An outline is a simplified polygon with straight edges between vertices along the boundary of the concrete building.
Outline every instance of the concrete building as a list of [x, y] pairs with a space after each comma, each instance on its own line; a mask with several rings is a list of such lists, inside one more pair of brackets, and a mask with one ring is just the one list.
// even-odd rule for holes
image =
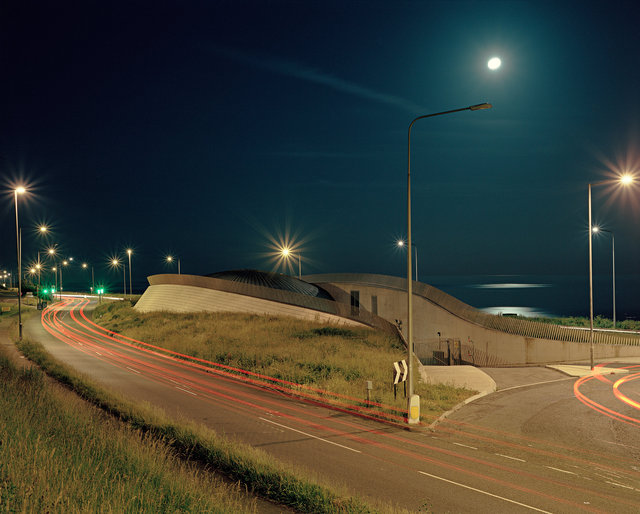
[[[177, 275], [155, 275], [148, 278], [150, 286], [135, 307], [140, 311], [162, 310], [180, 312], [207, 311], [227, 311], [290, 316], [322, 322], [355, 326], [369, 326], [395, 333], [406, 331], [407, 311], [406, 280], [396, 277], [368, 274], [329, 274], [305, 276], [303, 281], [282, 275], [244, 270], [207, 276]], [[589, 330], [546, 324], [484, 313], [429, 285], [414, 281], [413, 289], [415, 352], [424, 364], [467, 364], [496, 366], [538, 364], [589, 360]], [[640, 334], [621, 331], [594, 331], [595, 359], [632, 356], [640, 356]]]

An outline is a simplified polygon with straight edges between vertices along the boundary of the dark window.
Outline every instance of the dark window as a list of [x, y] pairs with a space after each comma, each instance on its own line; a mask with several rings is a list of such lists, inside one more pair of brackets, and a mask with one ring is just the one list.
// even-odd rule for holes
[[359, 315], [360, 303], [359, 295], [359, 291], [351, 291], [351, 314], [355, 316], [355, 315]]
[[371, 312], [372, 314], [377, 315], [378, 313], [378, 300], [377, 296], [373, 295], [372, 294], [371, 301]]

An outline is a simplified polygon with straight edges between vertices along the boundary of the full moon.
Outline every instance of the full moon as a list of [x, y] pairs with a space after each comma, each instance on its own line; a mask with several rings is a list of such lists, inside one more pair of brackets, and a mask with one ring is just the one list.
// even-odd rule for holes
[[489, 69], [493, 70], [497, 70], [501, 65], [501, 59], [498, 57], [493, 57], [488, 61], [487, 65]]

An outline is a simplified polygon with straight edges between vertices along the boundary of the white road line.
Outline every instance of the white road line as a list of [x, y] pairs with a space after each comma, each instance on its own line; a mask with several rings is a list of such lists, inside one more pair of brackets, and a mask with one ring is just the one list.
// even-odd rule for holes
[[514, 457], [507, 455], [496, 453], [494, 454], [505, 458], [522, 462], [526, 462], [526, 460], [519, 458]]
[[472, 446], [466, 445], [461, 443], [453, 442], [453, 444], [459, 446], [475, 450], [479, 449], [477, 448]]
[[337, 446], [358, 453], [363, 453], [359, 450], [355, 449], [342, 445], [338, 443], [321, 438], [285, 425], [280, 424], [276, 422], [260, 417], [259, 419], [273, 424], [286, 429], [296, 432], [315, 439]]
[[96, 351], [95, 353], [100, 356], [102, 356], [102, 354]]
[[535, 386], [540, 385], [563, 381], [574, 380], [577, 378], [575, 377], [568, 377], [546, 381], [515, 386], [507, 388], [501, 389], [496, 390], [495, 393], [499, 393], [525, 387]]
[[634, 488], [632, 487], [617, 483], [609, 481], [606, 481], [606, 483], [619, 487], [623, 487], [622, 488], [634, 490]]
[[577, 475], [574, 472], [561, 469], [549, 466], [545, 466], [548, 468], [555, 471], [563, 473]]
[[184, 392], [188, 393], [192, 395], [197, 396], [197, 394], [193, 392], [186, 389], [181, 388], [176, 386], [175, 388]]
[[614, 442], [605, 440], [602, 440], [600, 441], [609, 444], [614, 445], [631, 448], [636, 449], [640, 449], [636, 446], [628, 445], [621, 443]]
[[140, 374], [140, 372], [132, 368], [128, 367], [125, 369], [128, 369], [138, 374]]
[[482, 490], [463, 484], [449, 480], [445, 478], [430, 474], [422, 471], [417, 471], [422, 474], [430, 477], [436, 479], [459, 486], [489, 496], [511, 503], [536, 511], [541, 512], [547, 514], [551, 514], [550, 512], [510, 499]]

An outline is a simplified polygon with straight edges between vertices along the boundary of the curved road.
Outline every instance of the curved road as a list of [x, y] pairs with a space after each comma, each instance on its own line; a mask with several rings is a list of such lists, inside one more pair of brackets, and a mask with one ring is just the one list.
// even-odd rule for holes
[[[602, 407], [598, 410], [577, 397], [573, 387], [577, 382], [554, 372], [540, 384], [498, 392], [468, 405], [430, 431], [409, 432], [396, 425], [376, 422], [290, 397], [278, 391], [235, 378], [199, 362], [174, 357], [163, 351], [132, 344], [127, 338], [105, 330], [91, 322], [88, 299], [66, 299], [43, 312], [42, 319], [30, 319], [25, 328], [29, 337], [42, 343], [54, 357], [78, 369], [95, 380], [135, 400], [159, 406], [169, 414], [194, 420], [230, 437], [258, 447], [278, 459], [308, 469], [366, 499], [386, 502], [414, 511], [451, 512], [640, 512], [640, 462], [637, 457], [639, 423], [614, 417], [605, 409], [623, 411], [625, 417], [638, 418], [638, 409], [619, 400], [610, 384], [595, 380], [582, 382], [577, 389]], [[638, 398], [639, 388], [632, 379], [618, 385], [628, 399]]]

